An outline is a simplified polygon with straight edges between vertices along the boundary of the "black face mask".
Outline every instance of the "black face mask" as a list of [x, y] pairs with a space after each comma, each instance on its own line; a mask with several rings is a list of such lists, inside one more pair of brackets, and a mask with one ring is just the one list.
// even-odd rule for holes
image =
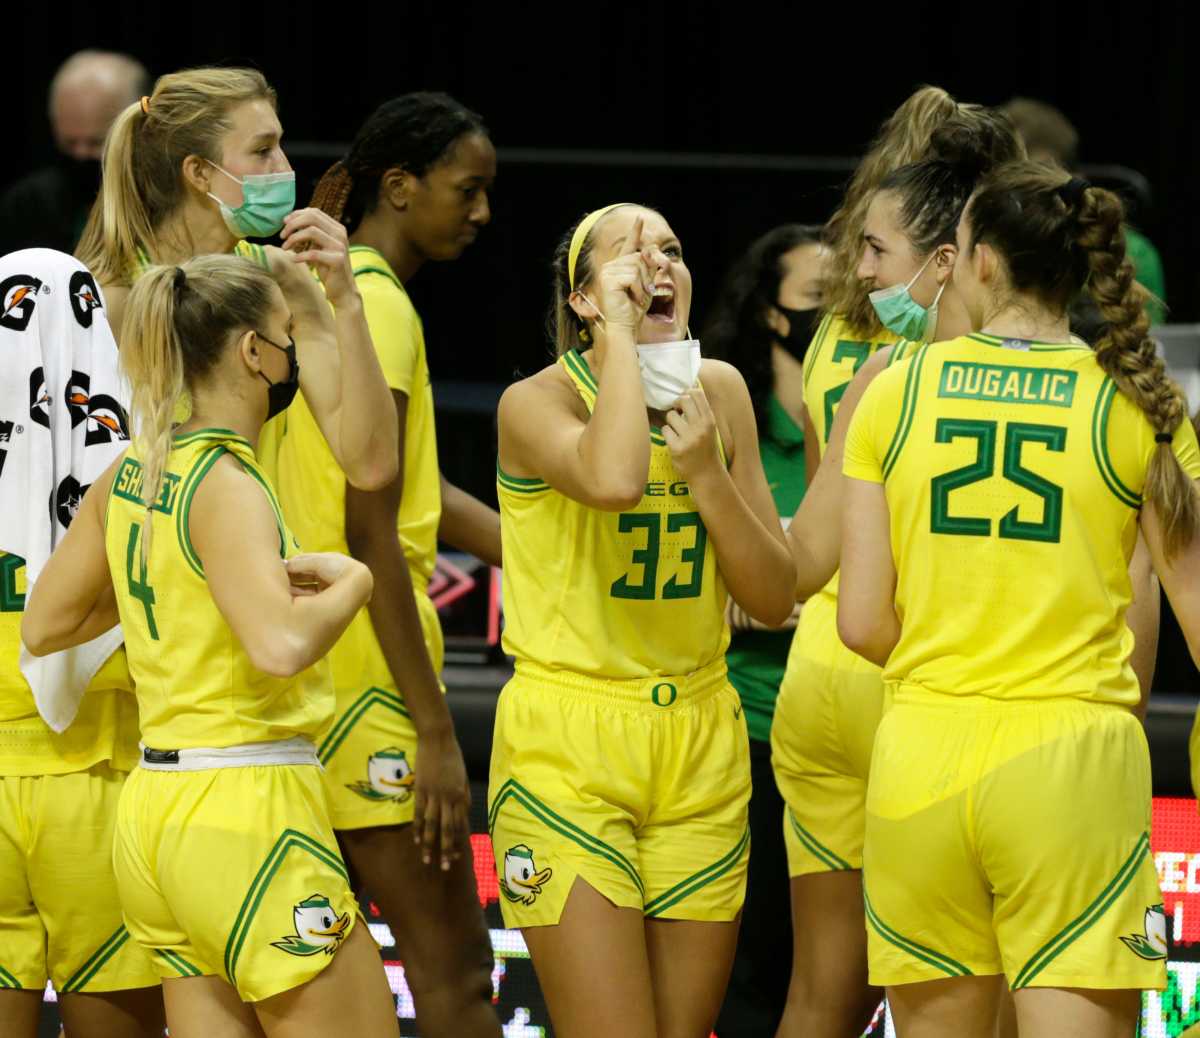
[[267, 421], [287, 409], [293, 401], [299, 387], [299, 364], [297, 359], [294, 339], [289, 339], [287, 346], [282, 346], [256, 331], [258, 337], [286, 354], [289, 361], [289, 373], [286, 380], [272, 382], [261, 370], [258, 374], [268, 383], [268, 406]]
[[818, 308], [800, 310], [788, 308], [776, 303], [775, 308], [787, 319], [789, 328], [787, 336], [774, 335], [777, 343], [797, 360], [802, 362], [820, 321], [822, 310]]

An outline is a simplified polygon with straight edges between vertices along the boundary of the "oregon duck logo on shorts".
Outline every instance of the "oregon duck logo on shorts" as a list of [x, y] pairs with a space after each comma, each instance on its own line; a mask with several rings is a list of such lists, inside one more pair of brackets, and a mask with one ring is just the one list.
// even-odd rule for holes
[[531, 849], [525, 845], [517, 845], [507, 850], [504, 861], [504, 873], [499, 885], [506, 898], [511, 902], [531, 905], [542, 891], [542, 887], [549, 881], [552, 875], [552, 869], [548, 867], [538, 872]]
[[403, 802], [411, 797], [415, 774], [406, 757], [405, 751], [395, 747], [390, 747], [373, 754], [368, 761], [368, 781], [345, 784], [347, 788], [370, 800], [387, 800]]
[[295, 935], [290, 935], [279, 941], [271, 942], [273, 946], [294, 955], [307, 956], [323, 951], [331, 956], [345, 937], [350, 921], [348, 912], [338, 917], [327, 898], [320, 894], [315, 894], [297, 905], [294, 910]]
[[1149, 960], [1160, 960], [1167, 957], [1166, 918], [1163, 904], [1158, 904], [1147, 909], [1144, 918], [1144, 934], [1134, 934], [1119, 937], [1121, 941], [1132, 951], [1141, 958]]

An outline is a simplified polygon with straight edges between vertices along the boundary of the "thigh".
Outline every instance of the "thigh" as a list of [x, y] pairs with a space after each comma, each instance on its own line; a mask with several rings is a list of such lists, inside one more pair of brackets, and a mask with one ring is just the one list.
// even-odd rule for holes
[[346, 1034], [364, 1038], [398, 1038], [399, 1032], [394, 1002], [376, 945], [365, 926], [358, 926], [337, 951], [329, 965], [308, 982], [256, 1003], [254, 1009], [260, 1023], [268, 1038], [317, 1038], [331, 1034]]
[[599, 695], [561, 693], [517, 674], [502, 691], [497, 709], [489, 782], [489, 826], [499, 879], [502, 915], [507, 926], [520, 929], [557, 925], [578, 879], [615, 905], [642, 910], [646, 896], [635, 830], [645, 800], [650, 753], [645, 721], [639, 714], [626, 714]]
[[1151, 799], [1149, 756], [1141, 724], [1126, 709], [1076, 702], [1020, 707], [1009, 712], [993, 730], [993, 745], [1001, 755], [979, 783], [977, 815], [981, 858], [995, 892], [995, 924], [1005, 968], [1013, 988], [1143, 989], [1164, 987], [1167, 922], [1149, 839]]
[[709, 1038], [723, 999], [737, 943], [739, 919], [726, 922], [704, 922], [670, 919], [646, 919], [645, 940], [648, 953], [658, 1038]]
[[951, 978], [887, 987], [887, 998], [898, 1035], [908, 1038], [995, 1038], [997, 1016], [1004, 989], [1004, 978], [1000, 975]]
[[19, 990], [26, 989], [40, 999], [48, 978], [46, 955], [46, 927], [35, 903], [29, 877], [29, 853], [34, 820], [32, 816], [33, 800], [43, 778], [0, 776], [0, 931], [4, 936], [0, 951], [0, 997], [15, 1007], [24, 1003]]
[[993, 924], [993, 903], [989, 881], [979, 865], [971, 814], [976, 768], [976, 748], [986, 725], [973, 714], [964, 717], [954, 705], [924, 707], [897, 705], [886, 714], [878, 729], [868, 791], [863, 875], [870, 978], [873, 984], [889, 987], [971, 975], [990, 975], [1002, 972]]
[[262, 1038], [263, 1034], [252, 1007], [241, 1001], [233, 987], [220, 977], [212, 976], [166, 978], [163, 983], [163, 996], [171, 1038]]
[[1027, 988], [1014, 994], [1020, 1038], [1126, 1038], [1135, 1032], [1141, 1005], [1141, 992], [1136, 990], [1076, 990], [1053, 988]]
[[792, 878], [791, 885], [794, 983], [808, 1002], [826, 1000], [851, 1007], [855, 1015], [862, 1015], [864, 1027], [882, 997], [882, 989], [869, 985], [867, 965], [867, 931], [865, 922], [861, 871], [854, 870], [806, 875]]
[[640, 909], [617, 906], [581, 879], [575, 880], [557, 924], [529, 927], [522, 931], [547, 1003], [557, 1038], [610, 1038], [613, 1034], [627, 1038], [657, 1038], [654, 995], [652, 989], [645, 922]]
[[[125, 925], [114, 867], [114, 834], [126, 775], [101, 763], [85, 771], [40, 778], [29, 861], [29, 884], [47, 932], [46, 951], [50, 977], [57, 991], [64, 995], [105, 993], [158, 987], [160, 976], [150, 954], [133, 939]], [[88, 891], [85, 900], [78, 897], [81, 890]]]
[[414, 842], [410, 826], [346, 830], [337, 835], [352, 870], [364, 888], [379, 905], [391, 928], [413, 994], [481, 970], [486, 982], [495, 963], [488, 930], [478, 895], [470, 838], [464, 836], [460, 858], [446, 871], [422, 861], [420, 847]]
[[59, 995], [59, 1008], [64, 1030], [69, 1035], [77, 1034], [86, 1038], [161, 1038], [166, 1024], [162, 984], [156, 983], [151, 987], [100, 993], [79, 992]]
[[36, 1038], [44, 996], [44, 989], [33, 990], [0, 989], [0, 1019], [4, 1024], [0, 1032], [6, 1038]]

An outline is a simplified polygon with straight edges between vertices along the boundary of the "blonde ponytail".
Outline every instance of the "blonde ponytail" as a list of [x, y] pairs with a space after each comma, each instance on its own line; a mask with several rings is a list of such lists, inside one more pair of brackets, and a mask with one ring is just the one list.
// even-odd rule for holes
[[237, 256], [210, 255], [198, 257], [180, 266], [151, 266], [134, 284], [126, 305], [126, 332], [121, 343], [120, 364], [132, 388], [131, 408], [134, 427], [134, 448], [143, 465], [142, 498], [147, 511], [142, 542], [143, 559], [148, 558], [151, 533], [150, 511], [160, 496], [172, 442], [173, 422], [183, 395], [209, 379], [222, 354], [235, 337], [248, 330], [262, 330], [279, 295], [270, 275], [250, 261]]
[[187, 195], [181, 166], [190, 154], [220, 163], [223, 137], [230, 130], [232, 110], [247, 102], [262, 99], [275, 106], [275, 92], [256, 69], [195, 68], [158, 78], [149, 98], [126, 107], [111, 128], [104, 146], [102, 185], [75, 255], [86, 264], [101, 284], [129, 285], [135, 279], [143, 250], [150, 263], [162, 259], [161, 235], [167, 219], [177, 212]]
[[[1133, 266], [1126, 255], [1122, 202], [1111, 192], [1094, 187], [1078, 188], [1080, 181], [1067, 181], [1076, 186], [1078, 234], [1074, 241], [1086, 255], [1088, 274], [1086, 286], [1107, 324], [1107, 331], [1094, 348], [1099, 362], [1123, 393], [1143, 411], [1156, 433], [1156, 443], [1146, 474], [1143, 497], [1153, 503], [1161, 526], [1165, 553], [1169, 559], [1188, 546], [1200, 530], [1200, 497], [1192, 480], [1183, 469], [1173, 449], [1172, 438], [1182, 423], [1189, 420], [1186, 398], [1177, 384], [1167, 375], [1164, 363], [1148, 334], [1149, 320], [1145, 306], [1147, 291], [1135, 281]], [[1063, 203], [1071, 207], [1075, 193], [1068, 191]]]

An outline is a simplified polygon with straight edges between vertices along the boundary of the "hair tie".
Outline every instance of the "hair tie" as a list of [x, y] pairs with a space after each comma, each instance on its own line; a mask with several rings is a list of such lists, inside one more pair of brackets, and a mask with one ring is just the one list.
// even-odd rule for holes
[[1155, 435], [1155, 443], [1165, 443], [1169, 444], [1173, 441], [1173, 437], [1170, 433], [1160, 432]]
[[186, 287], [187, 283], [187, 276], [185, 271], [181, 266], [176, 266], [174, 270], [173, 281], [173, 288], [176, 299], [178, 301]]
[[151, 100], [149, 96], [142, 96], [140, 100], [140, 106], [144, 115], [148, 115]]
[[1092, 186], [1085, 178], [1073, 177], [1056, 189], [1058, 195], [1069, 208], [1073, 208], [1079, 205], [1085, 191]]

